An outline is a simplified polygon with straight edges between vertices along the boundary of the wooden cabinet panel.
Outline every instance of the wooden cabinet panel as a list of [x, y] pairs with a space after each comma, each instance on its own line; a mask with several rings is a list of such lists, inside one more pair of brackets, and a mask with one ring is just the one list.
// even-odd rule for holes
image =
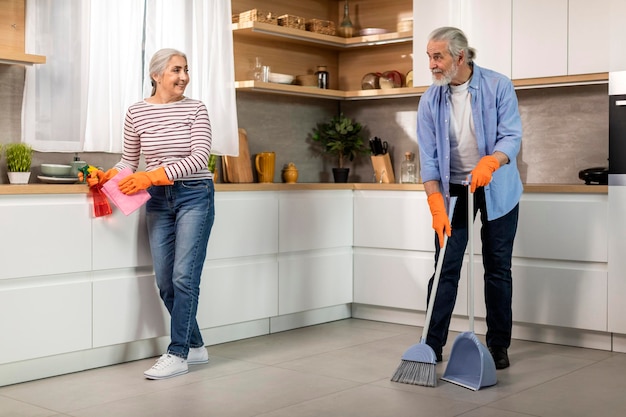
[[5, 51], [24, 53], [25, 48], [25, 0], [0, 0], [0, 56]]

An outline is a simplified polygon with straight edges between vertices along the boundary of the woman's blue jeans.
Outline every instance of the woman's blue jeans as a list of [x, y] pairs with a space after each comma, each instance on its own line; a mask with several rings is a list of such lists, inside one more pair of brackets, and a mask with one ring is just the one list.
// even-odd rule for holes
[[[482, 223], [481, 234], [484, 275], [484, 294], [487, 316], [486, 314], [487, 331], [486, 338], [487, 346], [509, 347], [511, 338], [512, 320], [512, 278], [511, 269], [513, 245], [518, 223], [519, 204], [503, 217], [490, 221], [487, 218], [484, 190], [481, 186], [474, 194], [474, 217], [480, 209]], [[451, 184], [450, 195], [458, 197], [452, 221], [452, 234], [448, 241], [426, 343], [438, 354], [446, 343], [450, 322], [456, 299], [462, 264], [468, 238], [467, 191], [465, 186]], [[435, 263], [440, 252], [437, 235], [435, 233]], [[434, 273], [429, 282], [428, 297], [430, 297], [434, 277]]]
[[190, 347], [203, 347], [204, 343], [196, 319], [201, 275], [206, 254], [207, 245], [215, 214], [214, 203], [214, 186], [212, 180], [176, 181], [172, 186], [153, 186], [148, 189], [151, 196], [146, 205], [147, 223], [154, 270], [157, 284], [162, 299], [171, 317], [171, 341], [167, 353], [186, 358]]

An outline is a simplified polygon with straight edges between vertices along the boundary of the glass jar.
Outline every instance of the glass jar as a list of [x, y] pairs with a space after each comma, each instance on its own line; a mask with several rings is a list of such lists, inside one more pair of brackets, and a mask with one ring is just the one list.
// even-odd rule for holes
[[329, 74], [326, 66], [318, 66], [316, 71], [315, 74], [317, 75], [318, 79], [318, 88], [324, 89], [328, 89], [329, 87]]
[[401, 164], [401, 183], [417, 183], [417, 169], [416, 164], [413, 160], [413, 153], [409, 152], [405, 152], [405, 158]]

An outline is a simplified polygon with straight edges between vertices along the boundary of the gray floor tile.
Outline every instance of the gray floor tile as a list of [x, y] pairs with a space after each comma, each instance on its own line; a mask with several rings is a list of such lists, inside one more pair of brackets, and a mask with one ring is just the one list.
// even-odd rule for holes
[[369, 385], [365, 385], [271, 412], [259, 415], [263, 417], [385, 417], [418, 417], [425, 416], [448, 417], [457, 416], [476, 408], [475, 404], [452, 400], [445, 401], [435, 398], [423, 395], [387, 389]]
[[[440, 380], [435, 388], [390, 382], [390, 378], [399, 365], [402, 353], [419, 340], [422, 328], [362, 320], [350, 319], [209, 347], [210, 363], [191, 367], [189, 374], [163, 381], [148, 381], [142, 373], [153, 364], [155, 358], [0, 388], [0, 417], [169, 417], [174, 416], [265, 417], [350, 416], [525, 417], [614, 417], [625, 415], [626, 399], [622, 389], [626, 384], [626, 354], [514, 340], [509, 350], [512, 367], [497, 372], [498, 384], [475, 392]], [[444, 362], [435, 366], [440, 377], [444, 373], [456, 333], [450, 333], [448, 346], [444, 347]]]
[[351, 388], [356, 384], [350, 382], [270, 367], [264, 367], [234, 375], [204, 380], [187, 385], [175, 387], [162, 392], [148, 394], [71, 412], [73, 417], [160, 417], [183, 416], [189, 417], [213, 415], [223, 417], [234, 417], [255, 416], [262, 413], [282, 408], [308, 400]]
[[607, 359], [566, 374], [491, 404], [495, 408], [545, 417], [585, 417], [589, 416], [620, 417], [626, 413], [626, 396], [623, 391], [626, 384], [626, 355], [616, 355]]

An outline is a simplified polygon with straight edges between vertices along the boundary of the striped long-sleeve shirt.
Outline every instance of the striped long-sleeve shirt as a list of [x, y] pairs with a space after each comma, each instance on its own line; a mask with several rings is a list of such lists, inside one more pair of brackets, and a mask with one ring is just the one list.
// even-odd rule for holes
[[185, 97], [183, 100], [166, 104], [152, 104], [142, 101], [131, 105], [126, 114], [124, 128], [124, 143], [122, 160], [115, 166], [116, 169], [131, 168], [133, 172], [137, 170], [140, 158], [142, 152], [146, 163], [146, 171], [151, 171], [164, 166], [167, 176], [172, 180], [212, 178], [212, 174], [207, 168], [212, 142], [211, 127], [207, 109], [203, 102]]

